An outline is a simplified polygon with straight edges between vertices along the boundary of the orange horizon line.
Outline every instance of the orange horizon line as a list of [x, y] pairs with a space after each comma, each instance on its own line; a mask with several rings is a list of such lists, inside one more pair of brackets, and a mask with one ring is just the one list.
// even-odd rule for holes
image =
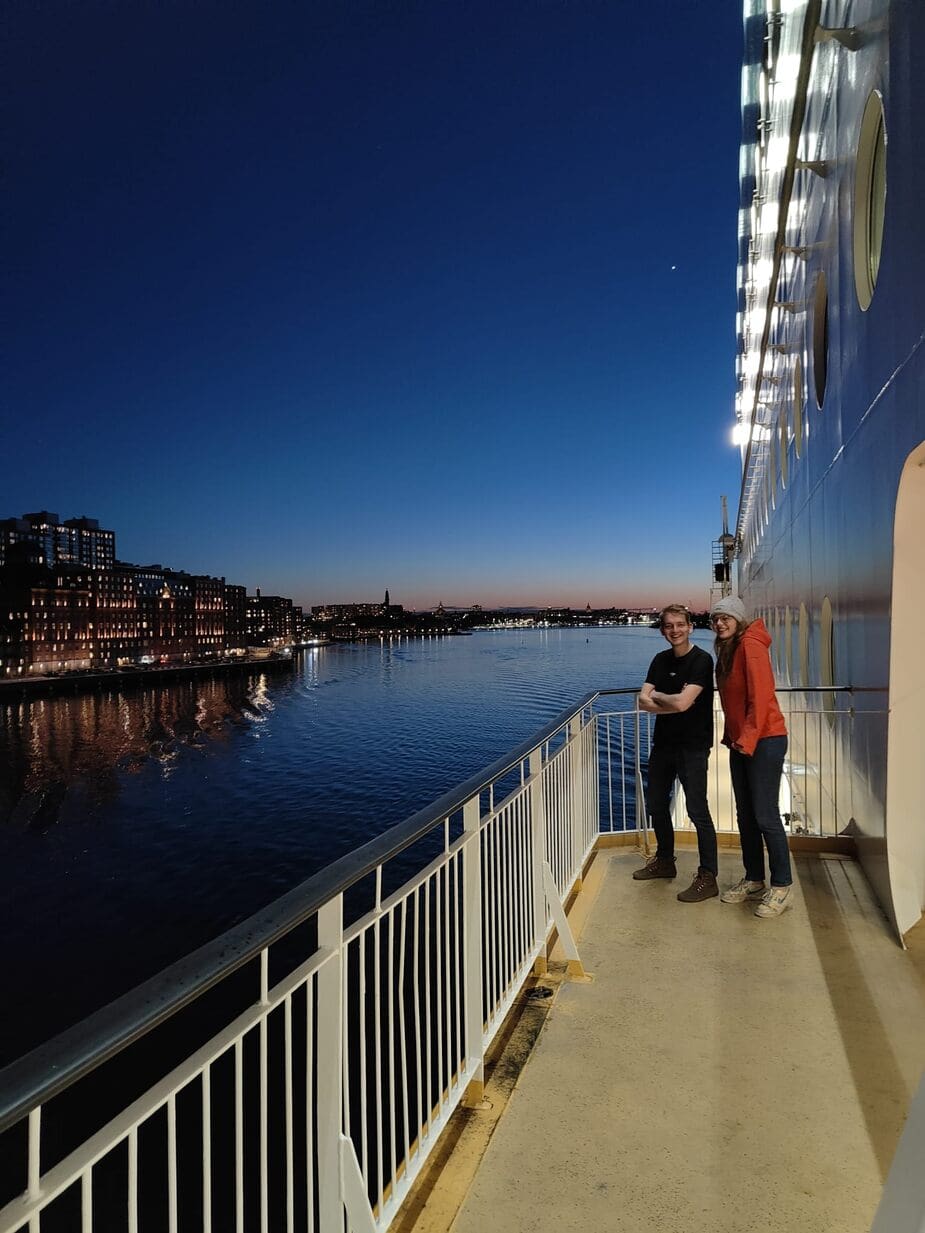
[[[409, 611], [432, 611], [441, 606], [447, 610], [471, 611], [476, 606], [485, 611], [495, 611], [500, 609], [542, 611], [567, 609], [573, 611], [586, 611], [589, 605], [592, 611], [647, 611], [656, 612], [673, 603], [682, 604], [693, 612], [707, 612], [710, 607], [709, 601], [702, 604], [673, 598], [665, 601], [653, 601], [620, 603], [606, 602], [596, 603], [586, 600], [582, 603], [566, 602], [555, 603], [528, 601], [520, 602], [504, 601], [490, 602], [478, 601], [474, 604], [448, 603], [442, 601], [427, 604], [407, 603], [400, 605]], [[303, 603], [303, 609], [310, 611], [312, 607], [338, 607], [376, 603], [368, 600], [340, 600], [313, 604]]]

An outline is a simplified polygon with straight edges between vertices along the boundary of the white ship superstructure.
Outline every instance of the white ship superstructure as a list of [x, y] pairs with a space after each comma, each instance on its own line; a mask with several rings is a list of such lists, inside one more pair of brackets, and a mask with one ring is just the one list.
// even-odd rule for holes
[[[859, 855], [878, 898], [901, 936], [919, 921], [925, 901], [925, 746], [920, 705], [925, 673], [915, 642], [917, 619], [925, 604], [925, 172], [920, 133], [925, 97], [925, 7], [915, 0], [838, 0], [804, 3], [751, 0], [746, 4], [741, 173], [736, 431], [742, 448], [743, 478], [737, 528], [740, 590], [773, 633], [778, 680], [791, 688], [849, 686], [850, 694], [822, 694], [826, 720], [815, 743], [828, 743], [841, 771], [830, 785], [841, 831], [857, 837]], [[812, 763], [820, 751], [812, 743], [797, 754]]]

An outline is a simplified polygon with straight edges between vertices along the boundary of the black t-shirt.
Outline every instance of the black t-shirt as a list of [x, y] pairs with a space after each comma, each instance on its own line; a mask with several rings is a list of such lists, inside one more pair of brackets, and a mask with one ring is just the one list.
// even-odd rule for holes
[[685, 712], [657, 715], [653, 743], [661, 746], [682, 744], [709, 749], [713, 743], [713, 661], [711, 656], [701, 648], [694, 646], [685, 656], [676, 656], [671, 648], [654, 656], [645, 679], [658, 693], [679, 694], [687, 684], [701, 685], [701, 692], [691, 707]]

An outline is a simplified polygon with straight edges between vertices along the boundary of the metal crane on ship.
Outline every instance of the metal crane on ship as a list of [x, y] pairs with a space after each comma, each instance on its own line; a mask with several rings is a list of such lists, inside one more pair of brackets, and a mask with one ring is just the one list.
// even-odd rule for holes
[[726, 597], [732, 593], [731, 571], [733, 562], [737, 553], [737, 537], [729, 532], [727, 498], [724, 494], [721, 498], [722, 520], [722, 533], [718, 539], [713, 542], [712, 562], [713, 566], [713, 578], [710, 595], [711, 605], [719, 599]]

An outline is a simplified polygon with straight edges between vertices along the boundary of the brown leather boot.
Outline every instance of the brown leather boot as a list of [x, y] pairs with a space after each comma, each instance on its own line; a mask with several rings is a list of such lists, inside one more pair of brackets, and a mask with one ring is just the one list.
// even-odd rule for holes
[[717, 896], [719, 893], [715, 875], [711, 872], [699, 867], [691, 885], [676, 896], [679, 901], [687, 903], [699, 902]]
[[658, 878], [674, 879], [677, 874], [675, 862], [657, 856], [650, 859], [645, 866], [633, 872], [633, 879], [638, 880], [646, 880]]

